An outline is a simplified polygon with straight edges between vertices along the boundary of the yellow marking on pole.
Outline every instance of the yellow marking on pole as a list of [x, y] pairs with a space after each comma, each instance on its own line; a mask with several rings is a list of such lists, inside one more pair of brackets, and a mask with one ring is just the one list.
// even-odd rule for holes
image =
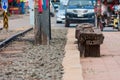
[[8, 26], [9, 28], [8, 23], [8, 17], [7, 12], [4, 11], [3, 14], [3, 29], [4, 27], [7, 31], [8, 30]]

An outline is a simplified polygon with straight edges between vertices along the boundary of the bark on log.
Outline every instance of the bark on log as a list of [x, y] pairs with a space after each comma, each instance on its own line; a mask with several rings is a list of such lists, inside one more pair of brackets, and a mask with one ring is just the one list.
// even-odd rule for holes
[[93, 27], [95, 26], [89, 23], [85, 23], [77, 25], [75, 34], [75, 38], [78, 39], [78, 48], [80, 52], [80, 56], [84, 56], [83, 55], [86, 57], [99, 57], [100, 55], [100, 45], [103, 43], [104, 37], [100, 29]]

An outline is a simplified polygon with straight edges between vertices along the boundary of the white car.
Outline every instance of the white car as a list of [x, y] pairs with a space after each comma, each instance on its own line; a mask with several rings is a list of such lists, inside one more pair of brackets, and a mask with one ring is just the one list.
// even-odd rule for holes
[[60, 6], [58, 12], [56, 14], [56, 23], [64, 23], [65, 21], [65, 9], [66, 5], [60, 4]]
[[50, 14], [53, 18], [55, 16], [55, 12], [52, 2], [50, 0]]

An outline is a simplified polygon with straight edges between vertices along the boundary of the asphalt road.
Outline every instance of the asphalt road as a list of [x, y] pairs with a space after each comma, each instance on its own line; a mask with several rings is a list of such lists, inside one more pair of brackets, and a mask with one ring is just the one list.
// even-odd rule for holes
[[[54, 28], [76, 28], [74, 27], [78, 24], [70, 24], [70, 27], [65, 27], [65, 24], [63, 23], [56, 23], [56, 17], [51, 17], [51, 27]], [[118, 30], [117, 29], [113, 29], [113, 27], [105, 27], [103, 30], [103, 32], [117, 32]]]
[[[21, 28], [21, 26], [24, 27], [29, 26], [27, 27], [32, 26], [30, 24], [29, 15], [14, 15], [10, 17], [9, 18], [9, 23], [8, 21], [9, 25], [9, 30], [12, 30], [17, 28]], [[65, 24], [63, 23], [56, 23], [56, 15], [55, 17], [51, 17], [51, 28], [59, 28], [57, 29], [62, 28], [75, 28], [76, 24], [70, 24], [70, 27], [65, 27]], [[112, 31], [116, 31], [118, 30], [111, 28], [113, 27], [108, 27], [110, 28], [106, 28], [103, 30], [109, 32]], [[0, 21], [0, 27], [2, 27], [3, 26], [2, 17], [0, 19], [1, 23]]]
[[[64, 23], [56, 23], [56, 15], [55, 17], [51, 17], [51, 24], [52, 28], [66, 28]], [[70, 27], [68, 28], [73, 28], [77, 25], [75, 24], [70, 24]]]

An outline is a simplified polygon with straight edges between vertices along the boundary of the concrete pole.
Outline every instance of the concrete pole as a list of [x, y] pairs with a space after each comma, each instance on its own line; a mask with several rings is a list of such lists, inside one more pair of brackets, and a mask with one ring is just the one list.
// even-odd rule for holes
[[50, 15], [50, 11], [49, 7], [43, 8], [42, 10], [41, 6], [41, 2], [40, 1], [39, 5], [35, 6], [35, 10], [34, 8], [35, 12], [35, 29], [34, 27], [35, 35], [35, 44], [39, 44], [44, 45], [49, 44], [49, 40], [51, 39], [51, 26]]
[[36, 45], [41, 44], [42, 44], [42, 39], [41, 34], [42, 36], [41, 32], [41, 28], [40, 24], [41, 26], [40, 19], [40, 14], [38, 12], [38, 8], [35, 8], [35, 26], [34, 30], [35, 38], [35, 43]]

